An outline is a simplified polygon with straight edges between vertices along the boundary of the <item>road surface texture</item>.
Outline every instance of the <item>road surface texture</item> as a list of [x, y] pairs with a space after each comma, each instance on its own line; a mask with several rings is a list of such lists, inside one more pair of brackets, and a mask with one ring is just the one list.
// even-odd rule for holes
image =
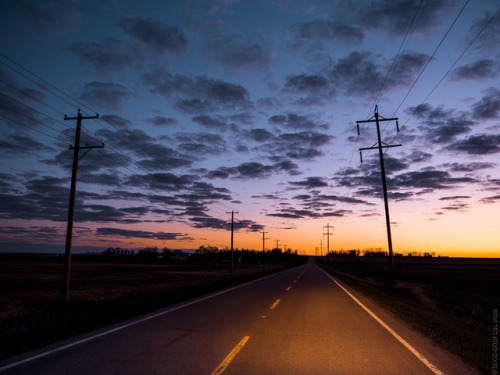
[[365, 298], [325, 273], [311, 259], [307, 264], [236, 287], [199, 298], [120, 324], [0, 363], [0, 374], [86, 374], [214, 374], [350, 374], [380, 374], [384, 375], [397, 374], [475, 374], [451, 355], [438, 349], [427, 340], [409, 329]]

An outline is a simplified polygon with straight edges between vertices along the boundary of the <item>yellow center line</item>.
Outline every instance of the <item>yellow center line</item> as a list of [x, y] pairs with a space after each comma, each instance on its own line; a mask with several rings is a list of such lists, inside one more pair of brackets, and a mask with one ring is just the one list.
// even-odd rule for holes
[[271, 310], [275, 309], [276, 305], [277, 306], [280, 301], [280, 299], [277, 299], [270, 308]]
[[212, 375], [218, 375], [222, 373], [228, 366], [237, 354], [243, 347], [250, 337], [251, 336], [245, 336], [237, 345], [231, 352], [219, 365], [211, 374]]

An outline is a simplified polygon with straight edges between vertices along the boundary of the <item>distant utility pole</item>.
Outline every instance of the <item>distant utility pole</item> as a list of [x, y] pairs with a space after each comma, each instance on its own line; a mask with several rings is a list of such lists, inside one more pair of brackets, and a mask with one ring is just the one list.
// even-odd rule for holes
[[231, 213], [231, 266], [230, 275], [233, 276], [234, 261], [234, 257], [233, 240], [234, 222], [234, 214], [240, 212], [236, 212], [232, 211], [230, 212], [226, 212], [227, 214]]
[[[329, 222], [328, 225], [323, 227], [324, 228], [322, 229], [327, 228], [327, 232], [322, 234], [327, 236], [327, 254], [329, 254], [329, 239], [331, 235], [333, 235], [334, 234], [330, 232], [330, 229], [331, 227], [333, 231], [333, 226], [330, 226]], [[321, 246], [322, 248], [322, 243]]]
[[280, 240], [276, 240], [276, 249], [279, 249], [279, 244]]
[[265, 240], [268, 239], [270, 239], [265, 237], [265, 234], [269, 232], [262, 231], [261, 234], [262, 232], [263, 249], [262, 247], [263, 251], [263, 270], [265, 270]]
[[389, 252], [391, 282], [394, 283], [395, 277], [394, 262], [393, 255], [392, 242], [389, 211], [387, 191], [385, 171], [382, 148], [398, 147], [403, 145], [399, 144], [395, 145], [388, 145], [382, 142], [381, 139], [380, 127], [379, 122], [384, 121], [396, 121], [396, 128], [398, 133], [399, 131], [398, 118], [384, 118], [378, 114], [378, 107], [376, 104], [374, 112], [374, 116], [368, 120], [362, 121], [356, 121], [357, 125], [358, 135], [360, 135], [359, 126], [360, 123], [369, 123], [376, 122], [378, 141], [378, 146], [374, 146], [366, 148], [360, 148], [360, 158], [362, 163], [362, 151], [364, 150], [379, 149], [379, 155], [382, 179], [384, 198], [387, 232]]
[[[62, 300], [64, 303], [68, 303], [68, 296], [70, 275], [71, 259], [72, 235], [76, 189], [78, 162], [89, 151], [94, 148], [103, 148], [105, 145], [97, 146], [89, 146], [87, 145], [83, 147], [80, 146], [80, 136], [82, 119], [98, 119], [100, 115], [83, 117], [79, 108], [77, 117], [69, 117], [65, 116], [63, 120], [77, 120], [76, 134], [75, 137], [75, 146], [70, 146], [69, 150], [74, 150], [72, 172], [68, 217], [65, 252], [64, 281], [62, 292]], [[88, 149], [80, 158], [79, 154], [80, 149]]]

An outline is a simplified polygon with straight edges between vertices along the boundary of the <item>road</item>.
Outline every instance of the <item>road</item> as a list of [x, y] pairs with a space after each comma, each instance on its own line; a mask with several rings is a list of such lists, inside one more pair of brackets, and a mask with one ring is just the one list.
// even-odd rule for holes
[[118, 325], [17, 358], [0, 364], [0, 374], [121, 374], [222, 374], [375, 374], [452, 374], [467, 373], [457, 361], [424, 342], [414, 343], [398, 335], [414, 336], [403, 329], [396, 333], [389, 322], [380, 320], [378, 313], [359, 303], [310, 259], [309, 263], [244, 285], [203, 297]]

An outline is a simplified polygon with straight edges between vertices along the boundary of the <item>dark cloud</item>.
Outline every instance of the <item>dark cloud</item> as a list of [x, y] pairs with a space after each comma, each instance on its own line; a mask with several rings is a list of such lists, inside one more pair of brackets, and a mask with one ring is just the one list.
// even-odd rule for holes
[[488, 204], [493, 203], [497, 203], [495, 202], [500, 201], [500, 195], [494, 195], [496, 196], [491, 196], [483, 198], [479, 201], [482, 203]]
[[465, 199], [469, 199], [472, 197], [470, 196], [445, 196], [447, 197], [442, 197], [438, 199], [441, 200], [456, 200]]
[[269, 118], [268, 121], [270, 124], [277, 125], [281, 125], [289, 128], [296, 129], [307, 129], [311, 130], [316, 128], [320, 128], [327, 129], [329, 125], [323, 124], [319, 124], [315, 122], [307, 116], [299, 115], [294, 113], [290, 113], [286, 115], [276, 115]]
[[196, 176], [188, 175], [184, 175], [178, 176], [172, 173], [150, 173], [143, 175], [137, 175], [129, 176], [126, 181], [127, 185], [146, 188], [154, 190], [178, 191], [184, 189], [186, 189], [194, 183], [198, 179]]
[[[338, 90], [341, 89], [352, 95], [372, 95], [378, 93], [384, 81], [389, 69], [389, 62], [378, 63], [376, 57], [370, 51], [363, 51], [359, 52], [353, 52], [346, 58], [341, 59], [330, 66], [329, 71], [330, 84]], [[400, 56], [397, 64], [388, 78], [385, 85], [386, 89], [405, 86], [410, 83], [412, 79], [429, 58], [429, 55], [412, 52], [406, 52]]]
[[[379, 31], [384, 31], [390, 34], [402, 35], [406, 33], [411, 22], [421, 2], [418, 0], [405, 0], [396, 2], [389, 0], [380, 0], [382, 1], [362, 2], [358, 4], [358, 9], [353, 13], [358, 15], [359, 22], [367, 28]], [[424, 32], [442, 23], [439, 17], [441, 12], [445, 13], [449, 10], [450, 2], [443, 0], [438, 0], [425, 5], [419, 12], [422, 12], [415, 25], [414, 32]]]
[[293, 92], [309, 95], [309, 101], [313, 101], [315, 100], [321, 102], [321, 97], [331, 98], [335, 92], [334, 88], [330, 86], [329, 80], [323, 76], [317, 75], [309, 75], [302, 74], [298, 75], [291, 75], [287, 77], [284, 88], [284, 92]]
[[266, 165], [256, 162], [245, 162], [235, 167], [221, 167], [211, 171], [206, 174], [206, 177], [211, 179], [218, 178], [227, 178], [232, 177], [240, 179], [260, 179], [269, 177], [274, 174], [280, 172], [285, 172], [291, 175], [297, 174], [298, 167], [299, 166], [287, 159], [281, 159], [274, 164]]
[[177, 119], [161, 116], [157, 116], [150, 118], [146, 119], [146, 122], [158, 126], [170, 126], [177, 125], [178, 123]]
[[324, 180], [323, 178], [319, 177], [307, 177], [306, 180], [291, 182], [289, 183], [292, 185], [305, 187], [309, 189], [328, 186], [328, 185]]
[[0, 153], [5, 157], [18, 157], [22, 155], [26, 149], [32, 152], [39, 151], [53, 151], [53, 149], [40, 142], [39, 142], [30, 136], [21, 134], [16, 134], [4, 133], [2, 139], [0, 139]]
[[99, 118], [103, 121], [111, 125], [116, 128], [124, 129], [129, 128], [132, 123], [131, 121], [120, 116], [116, 115], [103, 115]]
[[24, 17], [41, 32], [46, 35], [52, 36], [69, 33], [77, 30], [82, 23], [83, 19], [82, 14], [75, 9], [69, 6], [65, 3], [51, 1], [47, 2], [10, 1], [5, 4]]
[[500, 152], [500, 135], [479, 134], [479, 135], [470, 136], [469, 138], [462, 140], [457, 141], [445, 148], [448, 150], [462, 152], [472, 155], [484, 155], [496, 153]]
[[141, 238], [145, 239], [168, 240], [181, 240], [186, 238], [187, 234], [178, 233], [158, 232], [153, 232], [137, 230], [129, 230], [117, 228], [101, 228], [96, 228], [96, 234], [99, 236], [120, 236], [128, 238]]
[[347, 24], [341, 21], [337, 21], [329, 19], [315, 19], [315, 20], [303, 23], [292, 25], [293, 41], [291, 46], [294, 48], [300, 47], [308, 43], [320, 41], [340, 41], [352, 44], [358, 44], [362, 42], [365, 36], [362, 27]]
[[162, 77], [155, 77], [151, 78], [146, 75], [144, 77], [145, 81], [152, 80], [153, 84], [152, 93], [161, 95], [167, 98], [174, 96], [178, 98], [177, 107], [188, 113], [198, 113], [220, 109], [232, 109], [244, 107], [249, 104], [249, 93], [243, 86], [219, 80], [208, 79], [202, 76], [197, 76], [193, 78], [183, 75], [170, 75], [168, 74]]
[[234, 70], [243, 70], [266, 69], [270, 61], [270, 54], [262, 43], [258, 43], [243, 36], [234, 29], [225, 24], [220, 22], [208, 26], [205, 30], [201, 48], [203, 54], [225, 67]]
[[220, 154], [227, 149], [226, 141], [220, 135], [202, 132], [200, 133], [178, 133], [176, 136], [176, 140], [180, 142], [176, 149], [181, 151], [198, 157], [204, 155], [212, 154], [215, 155]]
[[80, 99], [98, 108], [106, 108], [114, 110], [118, 110], [122, 108], [125, 102], [133, 96], [131, 91], [123, 85], [110, 82], [93, 82], [85, 84], [85, 85], [81, 94]]
[[247, 132], [249, 138], [254, 140], [258, 142], [263, 142], [268, 141], [274, 138], [274, 135], [270, 132], [265, 129], [253, 129]]
[[495, 88], [491, 88], [487, 91], [487, 95], [483, 97], [480, 101], [476, 103], [472, 106], [472, 110], [474, 118], [481, 119], [485, 119], [500, 118], [500, 89]]
[[177, 26], [171, 26], [157, 20], [149, 18], [122, 17], [117, 20], [117, 25], [130, 35], [138, 40], [152, 50], [163, 53], [166, 52], [181, 53], [186, 51], [188, 44], [187, 39], [182, 30]]
[[474, 80], [490, 78], [497, 76], [498, 72], [498, 64], [494, 61], [490, 59], [483, 59], [470, 64], [459, 67], [454, 70], [451, 75], [451, 80], [457, 81], [460, 80]]
[[228, 125], [224, 120], [222, 117], [214, 117], [206, 115], [201, 115], [203, 116], [197, 116], [192, 118], [192, 121], [197, 123], [207, 128], [212, 129], [223, 132], [227, 130], [228, 129]]
[[109, 37], [100, 43], [92, 42], [77, 42], [72, 44], [68, 49], [76, 55], [83, 66], [92, 68], [94, 71], [105, 74], [109, 74], [119, 72], [124, 72], [131, 68], [137, 61], [143, 58], [139, 51], [127, 44], [113, 37]]
[[471, 127], [476, 124], [475, 122], [462, 113], [457, 113], [454, 109], [446, 110], [441, 106], [433, 108], [430, 104], [422, 104], [415, 107], [411, 107], [405, 111], [406, 113], [411, 114], [422, 120], [421, 130], [423, 130], [426, 140], [432, 143], [449, 143], [454, 140], [458, 136], [471, 131]]
[[489, 169], [495, 167], [494, 163], [483, 162], [461, 163], [456, 162], [454, 163], [446, 163], [442, 166], [449, 168], [450, 171], [455, 172], [473, 172], [478, 171], [484, 169]]

